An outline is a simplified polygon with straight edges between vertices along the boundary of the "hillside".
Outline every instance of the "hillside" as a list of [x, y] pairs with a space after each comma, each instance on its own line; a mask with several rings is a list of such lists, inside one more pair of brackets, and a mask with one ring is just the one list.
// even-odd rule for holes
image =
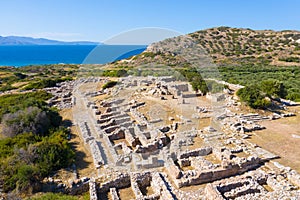
[[256, 58], [263, 58], [273, 64], [279, 65], [285, 62], [292, 62], [299, 63], [300, 53], [300, 32], [287, 30], [278, 32], [270, 30], [256, 31], [249, 29], [241, 29], [225, 27], [220, 27], [218, 28], [209, 29], [188, 34], [193, 38], [218, 62], [226, 60], [244, 60]]
[[[208, 29], [199, 31], [190, 34], [169, 39], [156, 43], [150, 45], [144, 53], [134, 57], [132, 59], [128, 64], [135, 66], [140, 64], [147, 63], [155, 58], [156, 62], [172, 65], [182, 64], [182, 58], [178, 58], [174, 52], [187, 47], [190, 45], [196, 45], [198, 50], [202, 49], [205, 54], [210, 56], [216, 64], [223, 64], [260, 63], [281, 66], [300, 66], [300, 32], [287, 30], [285, 31], [259, 30], [259, 31], [249, 29], [222, 27]], [[185, 43], [188, 37], [189, 44]]]

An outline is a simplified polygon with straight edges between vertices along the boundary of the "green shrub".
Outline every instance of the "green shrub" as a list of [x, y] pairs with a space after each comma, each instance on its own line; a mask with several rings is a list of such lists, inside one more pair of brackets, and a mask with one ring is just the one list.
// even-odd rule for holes
[[44, 102], [48, 99], [51, 98], [52, 95], [44, 91], [40, 91], [36, 92], [32, 92], [23, 94], [11, 94], [0, 96], [0, 120], [2, 120], [3, 115], [7, 113], [14, 113], [19, 110], [22, 110], [29, 107], [34, 106], [32, 107], [37, 107], [43, 110], [47, 110], [47, 104]]
[[44, 79], [34, 82], [29, 83], [24, 89], [26, 90], [37, 89], [41, 89], [49, 87], [55, 87], [57, 83], [64, 82], [64, 81], [73, 80], [70, 78], [65, 78], [61, 79], [61, 78], [56, 79], [52, 79], [48, 78], [50, 79]]
[[300, 58], [298, 57], [287, 57], [285, 58], [279, 58], [279, 61], [290, 62], [300, 62]]
[[277, 80], [273, 79], [269, 79], [267, 80], [263, 80], [260, 84], [260, 89], [269, 97], [273, 97], [271, 96], [285, 98], [287, 92], [283, 83]]
[[52, 171], [60, 169], [60, 168], [69, 166], [74, 160], [74, 153], [69, 144], [67, 139], [68, 131], [65, 129], [57, 129], [50, 132], [50, 135], [45, 137], [38, 136], [31, 133], [25, 133], [12, 138], [7, 138], [0, 140], [0, 187], [3, 188], [4, 192], [8, 192], [14, 190], [21, 193], [32, 191], [33, 185], [45, 177], [49, 175]]
[[127, 72], [127, 70], [123, 69], [120, 69], [116, 70], [104, 70], [101, 75], [101, 76], [112, 77], [123, 77], [128, 75]]
[[[40, 196], [34, 197], [32, 197], [26, 200], [78, 200], [78, 197], [74, 196], [68, 195], [57, 193], [46, 193]], [[83, 198], [88, 200], [90, 198]]]
[[2, 85], [0, 88], [0, 92], [3, 92], [15, 89], [15, 87], [13, 87], [9, 84], [4, 84], [6, 85]]
[[118, 82], [114, 81], [110, 81], [106, 83], [102, 86], [102, 89], [105, 89], [110, 88], [115, 86]]
[[244, 102], [252, 108], [257, 109], [257, 108], [262, 109], [263, 109], [269, 106], [271, 102], [265, 99], [265, 97], [262, 93], [258, 88], [258, 86], [253, 85], [251, 86], [247, 86], [238, 90], [237, 93], [237, 94], [240, 98], [240, 100]]
[[286, 99], [298, 102], [300, 102], [300, 93], [294, 92], [292, 92], [288, 94], [286, 98]]
[[27, 75], [19, 72], [15, 72], [14, 75], [20, 79], [24, 79], [28, 76]]
[[67, 140], [67, 131], [63, 129], [51, 133], [49, 137], [45, 137], [41, 142], [35, 144], [36, 148], [36, 154], [37, 158], [35, 162], [38, 166], [40, 172], [42, 176], [45, 176], [51, 172], [51, 171], [60, 169], [61, 167], [65, 167], [70, 165], [73, 161], [73, 159], [75, 155], [69, 144]]

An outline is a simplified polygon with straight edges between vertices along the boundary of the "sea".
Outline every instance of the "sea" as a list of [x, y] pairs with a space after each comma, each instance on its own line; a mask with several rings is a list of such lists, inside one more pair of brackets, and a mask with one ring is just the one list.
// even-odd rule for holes
[[145, 45], [17, 45], [13, 46], [9, 45], [10, 46], [0, 46], [0, 66], [9, 66], [18, 67], [34, 65], [65, 64], [103, 64], [116, 61], [121, 59], [125, 59], [135, 55], [139, 54], [144, 51], [148, 47]]

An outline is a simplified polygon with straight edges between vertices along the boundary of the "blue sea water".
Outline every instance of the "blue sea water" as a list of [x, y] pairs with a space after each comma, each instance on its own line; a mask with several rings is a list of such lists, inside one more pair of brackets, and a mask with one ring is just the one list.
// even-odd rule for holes
[[18, 67], [32, 65], [59, 64], [59, 63], [72, 64], [102, 64], [130, 57], [138, 54], [142, 52], [146, 49], [146, 45], [97, 45], [99, 46], [91, 45], [25, 45], [17, 45], [15, 46], [0, 46], [0, 66], [11, 66]]

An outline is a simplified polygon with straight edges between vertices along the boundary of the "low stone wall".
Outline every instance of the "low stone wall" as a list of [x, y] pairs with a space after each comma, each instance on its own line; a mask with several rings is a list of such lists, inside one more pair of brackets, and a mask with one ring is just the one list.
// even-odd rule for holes
[[101, 193], [109, 192], [110, 190], [110, 188], [115, 188], [117, 189], [129, 187], [131, 183], [130, 175], [128, 174], [123, 173], [121, 174], [120, 174], [113, 180], [102, 183], [99, 188], [98, 191]]
[[255, 168], [259, 166], [260, 160], [259, 158], [250, 157], [247, 159], [238, 159], [235, 163], [231, 162], [229, 162], [228, 166], [224, 167], [220, 167], [213, 169], [208, 169], [202, 170], [200, 169], [184, 171], [184, 172], [179, 170], [177, 166], [175, 164], [168, 166], [167, 170], [173, 178], [173, 180], [175, 184], [178, 188], [186, 186], [195, 185], [206, 183], [214, 181], [239, 174]]
[[297, 172], [293, 170], [292, 172], [291, 170], [291, 172], [287, 174], [287, 178], [294, 184], [298, 186], [300, 189], [300, 176]]
[[89, 143], [89, 141], [94, 139], [95, 138], [91, 136], [91, 133], [87, 124], [87, 122], [80, 122], [82, 123], [78, 123], [80, 124], [78, 125], [81, 132], [81, 134], [83, 138], [84, 143], [87, 144]]
[[117, 112], [112, 112], [100, 115], [100, 119], [103, 119], [110, 118], [110, 117], [119, 115], [122, 113], [119, 111], [115, 111]]
[[211, 153], [212, 152], [212, 148], [210, 147], [207, 147], [203, 148], [199, 148], [197, 149], [184, 152], [183, 152], [179, 155], [179, 159], [189, 158], [190, 157], [205, 156]]
[[132, 133], [127, 129], [125, 131], [125, 138], [129, 145], [133, 146], [131, 147], [136, 147], [137, 143], [137, 139], [132, 135], [134, 134], [130, 134]]
[[94, 179], [91, 179], [89, 183], [89, 188], [90, 200], [98, 200], [97, 191], [96, 187], [97, 185]]
[[154, 190], [155, 191], [159, 192], [159, 196], [169, 200], [175, 199], [175, 195], [173, 193], [172, 195], [171, 189], [167, 187], [166, 183], [163, 178], [163, 174], [159, 173], [154, 173], [152, 176], [152, 186]]
[[107, 146], [110, 153], [113, 158], [114, 162], [117, 162], [118, 158], [117, 152], [115, 150], [110, 140], [107, 135], [103, 135], [103, 137], [104, 141]]
[[137, 145], [136, 147], [137, 147], [135, 151], [137, 153], [141, 153], [152, 152], [157, 150], [163, 147], [164, 146], [166, 146], [170, 141], [170, 139], [165, 135], [162, 136], [156, 139], [156, 141], [154, 141], [150, 143], [149, 143], [144, 146]]
[[85, 193], [89, 191], [89, 182], [86, 182], [82, 183], [78, 185], [72, 186], [72, 188], [67, 189], [67, 193], [73, 195], [77, 195]]
[[96, 140], [90, 140], [89, 142], [90, 148], [94, 163], [95, 167], [97, 168], [102, 167], [100, 166], [104, 164], [104, 161], [102, 157], [101, 152], [97, 143]]
[[122, 139], [125, 139], [125, 135], [124, 130], [120, 129], [115, 130], [113, 133], [112, 133], [108, 135], [108, 136], [110, 140], [110, 141]]
[[153, 156], [151, 157], [146, 160], [148, 162], [143, 162], [143, 161], [135, 163], [138, 170], [139, 169], [146, 169], [155, 168], [162, 167], [164, 166], [164, 162], [161, 160], [157, 160], [159, 159], [155, 156]]
[[178, 179], [181, 178], [182, 174], [181, 170], [178, 168], [179, 167], [175, 165], [173, 160], [169, 159], [168, 159], [166, 163], [166, 169], [172, 178], [174, 181], [174, 179]]

